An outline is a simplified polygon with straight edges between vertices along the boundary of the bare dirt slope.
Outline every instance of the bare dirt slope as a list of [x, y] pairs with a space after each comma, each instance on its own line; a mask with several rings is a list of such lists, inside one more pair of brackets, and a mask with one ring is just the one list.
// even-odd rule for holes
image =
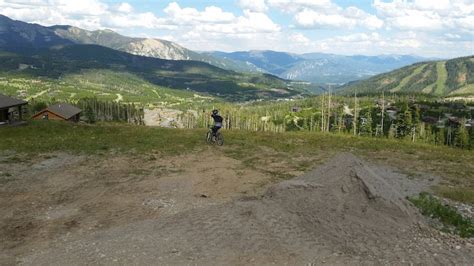
[[24, 254], [54, 246], [59, 239], [85, 235], [115, 227], [149, 219], [156, 219], [188, 210], [225, 203], [244, 195], [260, 194], [271, 177], [254, 170], [248, 169], [239, 161], [211, 151], [206, 151], [186, 155], [167, 157], [156, 155], [132, 155], [80, 156], [63, 153], [50, 154], [31, 157], [26, 155], [12, 154], [0, 155], [0, 265], [9, 265], [17, 263]]
[[[396, 264], [403, 263], [472, 265], [474, 250], [472, 242], [441, 234], [428, 227], [412, 205], [404, 199], [411, 181], [406, 180], [400, 183], [399, 175], [370, 165], [350, 154], [340, 154], [323, 166], [300, 177], [273, 185], [261, 196], [249, 196], [238, 199], [221, 200], [147, 219], [112, 226], [102, 230], [84, 231], [56, 236], [48, 245], [19, 254], [16, 262], [32, 265], [108, 264], [116, 262], [122, 264], [280, 264], [326, 263], [337, 264], [357, 263], [362, 264]], [[226, 178], [229, 173], [216, 174], [215, 178]], [[166, 202], [158, 202], [159, 208], [166, 208]], [[182, 189], [171, 184], [167, 190]], [[196, 203], [207, 198], [196, 197]], [[202, 189], [207, 188], [210, 184], [203, 184]], [[244, 185], [236, 180], [236, 186]]]

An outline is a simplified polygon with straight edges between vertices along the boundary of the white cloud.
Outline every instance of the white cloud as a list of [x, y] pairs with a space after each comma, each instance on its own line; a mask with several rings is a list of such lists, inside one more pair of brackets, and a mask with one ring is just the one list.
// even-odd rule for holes
[[461, 36], [457, 34], [446, 33], [445, 36], [450, 39], [461, 39]]
[[251, 11], [250, 9], [245, 9], [242, 16], [236, 17], [233, 13], [225, 12], [220, 8], [212, 6], [204, 8], [204, 11], [199, 11], [194, 8], [181, 8], [175, 1], [166, 7], [164, 11], [168, 16], [169, 20], [178, 25], [184, 25], [190, 27], [192, 31], [208, 32], [215, 34], [235, 34], [258, 33], [278, 32], [281, 28], [276, 24], [264, 13]]
[[249, 10], [253, 12], [258, 12], [262, 13], [268, 10], [268, 8], [265, 2], [265, 0], [241, 0], [239, 1], [239, 5], [242, 9], [247, 10]]
[[353, 28], [356, 24], [354, 20], [350, 19], [338, 14], [332, 14], [330, 15], [307, 9], [300, 12], [295, 15], [295, 19], [298, 25], [304, 27], [328, 26], [339, 27], [348, 27]]
[[204, 11], [201, 12], [194, 8], [181, 8], [178, 3], [172, 1], [163, 11], [172, 19], [174, 23], [179, 24], [184, 24], [207, 23], [227, 23], [232, 22], [235, 18], [234, 14], [229, 12], [224, 12], [221, 8], [213, 6], [206, 7]]
[[150, 12], [140, 13], [134, 12], [133, 7], [127, 3], [121, 3], [120, 5], [110, 6], [98, 0], [83, 0], [79, 1], [59, 0], [34, 0], [30, 1], [22, 0], [3, 0], [3, 4], [0, 5], [0, 13], [10, 17], [14, 19], [41, 24], [46, 26], [55, 25], [70, 25], [91, 30], [110, 28], [116, 30], [128, 28], [164, 29], [172, 29], [173, 27], [164, 19], [156, 16]]
[[383, 27], [383, 21], [377, 18], [376, 16], [368, 14], [360, 9], [354, 7], [350, 7], [344, 10], [334, 10], [337, 12], [325, 12], [317, 11], [309, 9], [305, 9], [297, 13], [294, 18], [298, 26], [309, 28], [325, 27], [348, 28], [353, 28], [358, 26], [370, 29], [377, 29]]
[[292, 34], [289, 39], [290, 39], [291, 42], [304, 45], [309, 45], [311, 42], [311, 40], [304, 35], [300, 33], [295, 33], [297, 34]]
[[263, 13], [252, 12], [248, 10], [244, 10], [244, 16], [239, 17], [231, 23], [223, 24], [204, 24], [196, 25], [196, 29], [200, 31], [216, 33], [233, 34], [260, 33], [265, 33], [278, 32], [281, 28], [271, 20], [268, 16]]
[[331, 0], [267, 0], [269, 5], [273, 7], [277, 8], [289, 13], [294, 13], [306, 8], [315, 9], [329, 9], [335, 6], [332, 4]]
[[[133, 7], [127, 0], [114, 1], [96, 0], [0, 0], [0, 13], [15, 19], [48, 26], [57, 24], [70, 25], [91, 30], [109, 28], [125, 35], [147, 37], [156, 36], [177, 42], [188, 48], [198, 50], [224, 50], [229, 51], [259, 49], [269, 49], [296, 52], [328, 52], [340, 54], [357, 54], [406, 53], [440, 57], [472, 54], [474, 43], [474, 1], [468, 0], [374, 0], [375, 14], [362, 10], [359, 5], [344, 8], [329, 0], [232, 0], [242, 8], [242, 14], [233, 13], [225, 10], [217, 4], [200, 9], [190, 6], [180, 6], [177, 1], [169, 1], [161, 16], [156, 15], [153, 10], [140, 12], [137, 6]], [[271, 19], [283, 16], [293, 18], [293, 25], [281, 25]], [[323, 33], [330, 35], [321, 39], [318, 29], [332, 29]], [[278, 9], [284, 13], [275, 16], [274, 10]], [[298, 28], [313, 29], [309, 31]]]
[[437, 1], [424, 0], [406, 1], [396, 0], [389, 2], [384, 2], [380, 0], [375, 0], [373, 4], [378, 13], [387, 23], [390, 27], [402, 30], [440, 31], [441, 30], [457, 30], [472, 34], [474, 33], [474, 2], [463, 0], [435, 0]]
[[[18, 20], [42, 24], [47, 26], [60, 24], [65, 25], [70, 25], [91, 30], [109, 28], [121, 32], [133, 31], [133, 36], [142, 35], [145, 30], [149, 36], [151, 31], [162, 30], [167, 32], [150, 34], [155, 36], [172, 35], [177, 39], [186, 41], [186, 38], [201, 38], [205, 41], [209, 38], [216, 40], [229, 39], [248, 40], [256, 36], [268, 38], [273, 33], [281, 31], [281, 27], [275, 23], [264, 13], [254, 11], [250, 8], [243, 10], [243, 14], [239, 16], [215, 6], [209, 6], [201, 10], [188, 7], [182, 7], [176, 2], [170, 2], [164, 10], [165, 16], [159, 17], [151, 12], [136, 12], [130, 4], [125, 2], [114, 5], [108, 5], [98, 0], [69, 1], [63, 0], [1, 0], [0, 13]], [[264, 7], [260, 4], [260, 10]], [[264, 40], [263, 44], [268, 44]]]
[[450, 1], [448, 0], [437, 0], [435, 1], [431, 0], [415, 0], [414, 2], [414, 6], [421, 9], [426, 10], [445, 10], [449, 8], [450, 6]]
[[131, 13], [127, 14], [117, 14], [105, 16], [101, 21], [101, 27], [111, 28], [118, 29], [130, 28], [130, 27], [134, 28], [157, 29], [169, 29], [171, 30], [177, 27], [173, 25], [169, 25], [165, 19], [156, 17], [153, 13], [149, 12], [144, 13], [139, 13], [135, 14]]
[[280, 31], [280, 27], [271, 20], [266, 14], [244, 10], [244, 16], [238, 18], [237, 23], [238, 27], [241, 28], [241, 31], [245, 31], [247, 29], [252, 29], [249, 31], [258, 32], [275, 32]]
[[326, 27], [339, 28], [351, 28], [360, 27], [367, 28], [371, 30], [378, 29], [383, 26], [383, 21], [376, 16], [368, 13], [356, 7], [352, 6], [347, 8], [343, 8], [333, 3], [329, 0], [268, 0], [269, 5], [289, 13], [294, 14], [294, 19], [296, 23], [296, 26], [307, 28], [322, 28]]
[[133, 7], [130, 4], [126, 3], [121, 3], [118, 8], [118, 12], [119, 11], [123, 13], [131, 13], [133, 11]]
[[[402, 31], [397, 33], [387, 35], [376, 32], [366, 33], [358, 33], [346, 35], [340, 35], [311, 42], [311, 50], [321, 52], [352, 55], [355, 54], [375, 55], [386, 54], [410, 54], [431, 57], [454, 57], [466, 55], [466, 51], [469, 51], [469, 47], [472, 47], [472, 40], [450, 39], [445, 36], [434, 36], [426, 32], [406, 31]], [[454, 38], [459, 36], [450, 36]]]

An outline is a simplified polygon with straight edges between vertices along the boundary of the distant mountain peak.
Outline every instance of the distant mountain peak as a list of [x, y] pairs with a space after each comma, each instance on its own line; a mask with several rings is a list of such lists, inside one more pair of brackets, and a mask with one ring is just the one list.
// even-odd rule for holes
[[417, 62], [422, 61], [423, 58], [407, 56], [397, 56], [396, 58], [383, 56], [367, 56], [359, 55], [353, 56], [322, 53], [307, 53], [299, 55], [292, 53], [282, 52], [267, 50], [252, 50], [247, 52], [243, 51], [227, 53], [223, 52], [215, 52], [213, 55], [251, 63], [266, 72], [288, 79], [308, 81], [319, 84], [334, 83], [340, 84], [355, 80], [363, 79], [378, 74], [411, 64]]
[[0, 15], [0, 23], [4, 24], [0, 31], [0, 50], [12, 51], [51, 48], [74, 44], [94, 44], [137, 55], [172, 60], [189, 60], [205, 62], [221, 68], [237, 71], [250, 72], [256, 71], [253, 66], [249, 66], [243, 62], [236, 62], [230, 59], [217, 58], [213, 56], [200, 54], [187, 49], [182, 46], [170, 41], [148, 38], [136, 38], [124, 36], [109, 29], [104, 29], [93, 31], [85, 30], [77, 27], [66, 25], [58, 25], [49, 27], [12, 20], [6, 16]]

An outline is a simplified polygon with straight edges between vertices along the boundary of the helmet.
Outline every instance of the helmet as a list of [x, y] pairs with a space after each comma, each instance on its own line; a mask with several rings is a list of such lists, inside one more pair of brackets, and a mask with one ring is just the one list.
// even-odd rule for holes
[[216, 109], [215, 108], [212, 112], [212, 114], [217, 115], [219, 111]]

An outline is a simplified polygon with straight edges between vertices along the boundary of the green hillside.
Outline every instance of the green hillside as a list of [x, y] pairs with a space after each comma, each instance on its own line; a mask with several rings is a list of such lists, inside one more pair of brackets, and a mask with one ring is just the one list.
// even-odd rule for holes
[[194, 61], [165, 60], [134, 55], [95, 45], [74, 45], [52, 50], [44, 50], [33, 56], [18, 55], [9, 53], [4, 53], [0, 62], [0, 91], [28, 98], [36, 96], [62, 98], [69, 97], [96, 96], [100, 98], [122, 100], [131, 102], [150, 103], [168, 101], [169, 97], [164, 97], [160, 91], [180, 98], [186, 96], [194, 99], [196, 93], [201, 95], [229, 101], [244, 101], [263, 98], [289, 97], [298, 94], [298, 91], [287, 89], [286, 81], [270, 75], [256, 74], [242, 74], [221, 69], [205, 63]]
[[355, 90], [360, 93], [371, 93], [384, 91], [398, 93], [421, 93], [439, 96], [456, 95], [474, 95], [474, 56], [470, 56], [443, 61], [438, 61], [418, 63], [390, 72], [375, 76], [366, 80], [350, 83], [340, 88], [344, 92], [352, 93]]
[[0, 92], [9, 95], [28, 100], [32, 100], [48, 102], [52, 100], [63, 101], [77, 101], [84, 98], [96, 98], [103, 101], [110, 101], [140, 104], [150, 104], [164, 106], [172, 106], [176, 108], [186, 108], [196, 104], [211, 103], [219, 100], [214, 97], [204, 97], [196, 93], [184, 90], [177, 90], [155, 85], [143, 79], [136, 75], [126, 72], [122, 72], [99, 69], [93, 69], [89, 70], [83, 70], [77, 73], [64, 75], [57, 79], [42, 77], [35, 77], [28, 75], [8, 75], [0, 74]]

